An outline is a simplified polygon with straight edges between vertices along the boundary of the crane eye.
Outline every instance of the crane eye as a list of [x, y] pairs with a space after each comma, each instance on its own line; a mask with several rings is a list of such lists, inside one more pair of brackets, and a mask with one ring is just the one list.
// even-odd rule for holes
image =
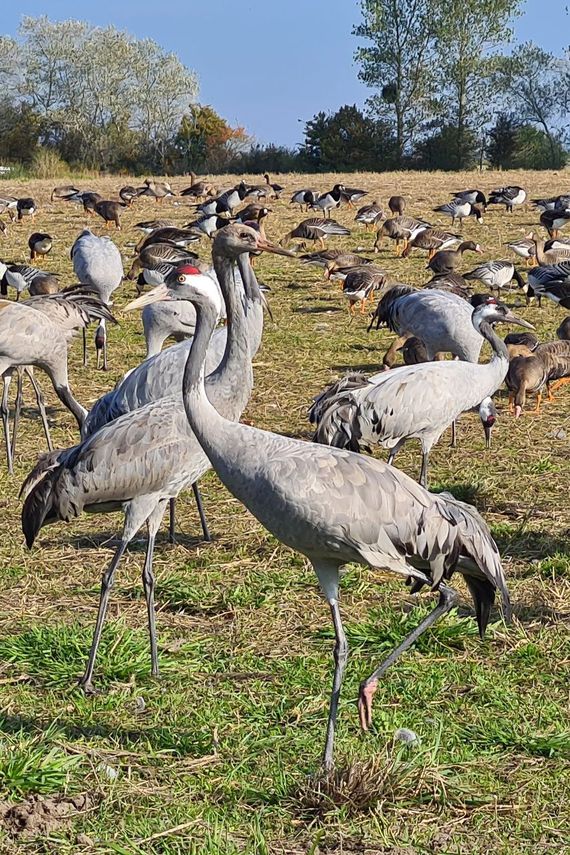
[[178, 282], [180, 283], [184, 283], [185, 281], [185, 276], [183, 275], [179, 275], [178, 278]]

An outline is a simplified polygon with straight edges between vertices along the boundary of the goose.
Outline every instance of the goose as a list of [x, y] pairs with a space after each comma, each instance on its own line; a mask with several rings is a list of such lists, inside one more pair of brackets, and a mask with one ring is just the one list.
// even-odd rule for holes
[[570, 261], [570, 246], [557, 242], [556, 247], [546, 250], [546, 242], [533, 237], [533, 243], [535, 250], [534, 254], [539, 266], [549, 266]]
[[521, 205], [525, 202], [526, 196], [526, 192], [521, 186], [508, 186], [492, 191], [489, 195], [488, 204], [504, 204], [507, 212], [512, 213], [515, 206]]
[[339, 206], [345, 186], [341, 184], [335, 184], [332, 190], [322, 194], [309, 206], [314, 209], [319, 209], [323, 212], [325, 217], [330, 217], [331, 210]]
[[204, 180], [197, 180], [196, 174], [190, 171], [191, 185], [180, 192], [180, 196], [189, 196], [198, 199], [204, 199], [211, 194], [215, 189], [212, 183]]
[[402, 253], [402, 257], [408, 257], [414, 248], [417, 248], [428, 251], [428, 258], [432, 258], [436, 251], [451, 248], [458, 245], [461, 241], [462, 236], [434, 228], [430, 227], [421, 231], [409, 242]]
[[517, 283], [519, 287], [524, 288], [525, 284], [520, 274], [517, 270], [514, 264], [508, 261], [489, 261], [464, 274], [464, 279], [469, 281], [474, 280], [480, 281], [488, 289], [499, 292], [501, 288], [506, 287], [514, 279]]
[[16, 289], [16, 301], [19, 301], [21, 294], [26, 290], [30, 289], [36, 280], [38, 288], [47, 287], [55, 287], [55, 291], [59, 290], [59, 282], [56, 276], [29, 265], [23, 264], [10, 264], [6, 265], [0, 262], [0, 272], [2, 274], [2, 285], [1, 294], [7, 295], [7, 285]]
[[376, 292], [380, 291], [385, 286], [387, 277], [386, 272], [372, 265], [365, 265], [350, 269], [346, 273], [343, 283], [343, 295], [349, 300], [349, 312], [351, 316], [354, 315], [356, 305], [360, 302], [360, 308], [361, 314], [365, 314], [367, 300], [373, 302]]
[[315, 441], [358, 452], [363, 445], [380, 444], [390, 450], [388, 463], [392, 463], [404, 443], [411, 438], [419, 438], [422, 448], [421, 485], [426, 488], [430, 450], [447, 428], [465, 411], [479, 406], [484, 399], [492, 396], [504, 381], [509, 365], [507, 348], [491, 326], [498, 322], [513, 323], [532, 329], [530, 324], [514, 315], [508, 308], [491, 297], [472, 311], [471, 320], [474, 330], [491, 344], [493, 356], [489, 363], [483, 364], [461, 361], [438, 361], [391, 369], [372, 378], [366, 387], [340, 396], [330, 403], [317, 429]]
[[209, 215], [205, 215], [197, 220], [185, 224], [184, 229], [191, 230], [195, 232], [201, 232], [211, 238], [216, 231], [227, 225], [231, 221], [226, 218], [221, 217], [215, 214], [211, 214]]
[[16, 220], [17, 213], [17, 209], [18, 199], [15, 197], [4, 195], [0, 195], [0, 214], [7, 213], [12, 221]]
[[138, 189], [130, 185], [126, 185], [120, 189], [118, 194], [121, 201], [125, 203], [129, 208], [133, 202], [139, 195]]
[[263, 174], [266, 183], [272, 190], [275, 198], [278, 199], [285, 188], [277, 183], [271, 182], [269, 174], [267, 172]]
[[400, 241], [404, 241], [404, 250], [406, 249], [408, 242], [413, 241], [416, 236], [422, 231], [430, 227], [430, 224], [425, 221], [404, 215], [386, 219], [378, 230], [374, 246], [374, 253], [379, 252], [383, 237], [386, 236], [390, 239], [396, 241], [396, 254], [398, 254]]
[[557, 338], [565, 340], [570, 340], [570, 316], [567, 316], [561, 323], [556, 332]]
[[53, 188], [51, 193], [50, 200], [52, 202], [56, 200], [68, 201], [74, 197], [81, 191], [72, 185], [61, 185]]
[[28, 240], [28, 246], [30, 250], [30, 260], [34, 260], [37, 255], [46, 255], [50, 253], [53, 245], [53, 239], [48, 233], [32, 233]]
[[446, 274], [455, 272], [456, 268], [461, 264], [464, 252], [474, 252], [480, 254], [484, 253], [479, 244], [472, 241], [464, 241], [454, 250], [441, 250], [435, 253], [432, 258], [428, 261], [427, 268], [432, 270], [436, 274]]
[[28, 216], [33, 220], [37, 211], [37, 205], [34, 199], [30, 197], [25, 197], [17, 199], [16, 211], [17, 209], [17, 218], [19, 221]]
[[365, 228], [378, 224], [384, 217], [384, 211], [379, 200], [376, 200], [374, 203], [360, 207], [355, 216], [355, 221], [364, 224]]
[[536, 263], [536, 249], [534, 241], [534, 235], [532, 232], [520, 239], [514, 240], [505, 244], [508, 247], [517, 255], [526, 260], [527, 266], [531, 266]]
[[319, 191], [312, 189], [302, 189], [294, 192], [290, 200], [290, 204], [299, 204], [301, 211], [308, 210], [309, 206], [313, 204], [319, 197]]
[[483, 211], [486, 211], [487, 205], [487, 199], [484, 193], [477, 189], [473, 189], [469, 190], [464, 190], [451, 194], [453, 199], [457, 199], [468, 202], [472, 205], [481, 205]]
[[[213, 216], [211, 215], [219, 216], [223, 214], [231, 214], [231, 208], [226, 198], [218, 197], [219, 198], [210, 199], [196, 206], [196, 211], [205, 216]], [[239, 205], [241, 200], [238, 200], [236, 207]]]
[[159, 182], [149, 179], [145, 179], [143, 188], [139, 191], [139, 195], [149, 196], [156, 199], [154, 200], [158, 203], [162, 203], [163, 199], [167, 197], [176, 195], [168, 182]]
[[570, 195], [566, 194], [563, 194], [558, 196], [545, 199], [531, 199], [532, 202], [541, 213], [548, 210], [561, 209], [570, 208]]
[[454, 224], [456, 219], [458, 219], [461, 227], [464, 219], [470, 216], [475, 216], [479, 224], [483, 224], [483, 215], [480, 207], [462, 199], [455, 199], [450, 202], [436, 207], [432, 210], [446, 214], [451, 217], [452, 225]]
[[250, 221], [256, 221], [258, 222], [267, 216], [272, 212], [272, 209], [258, 203], [252, 203], [235, 213], [235, 219], [239, 222], [244, 223]]
[[535, 412], [539, 414], [542, 397], [542, 391], [546, 385], [549, 400], [552, 400], [552, 392], [559, 386], [570, 381], [570, 341], [559, 340], [538, 345], [534, 351], [527, 356], [517, 356], [511, 360], [505, 380], [509, 393], [509, 408], [516, 418], [520, 417], [526, 401], [526, 394], [537, 394], [537, 403]]
[[175, 225], [172, 221], [160, 219], [154, 220], [137, 222], [134, 227], [141, 230], [148, 235], [152, 232], [162, 228], [174, 227]]
[[325, 277], [329, 279], [340, 278], [338, 275], [340, 273], [343, 279], [345, 270], [372, 264], [372, 260], [364, 257], [357, 254], [343, 251], [339, 251], [335, 256], [327, 259], [324, 264], [325, 270]]
[[75, 201], [82, 205], [85, 213], [92, 215], [95, 213], [95, 207], [99, 202], [104, 201], [101, 195], [92, 191], [84, 191], [77, 193], [75, 197], [70, 197], [69, 201]]
[[367, 195], [367, 191], [355, 188], [349, 188], [344, 185], [341, 194], [341, 201], [346, 203], [349, 207], [353, 208], [355, 203], [360, 201], [363, 197]]
[[547, 210], [542, 213], [540, 217], [540, 223], [548, 232], [551, 238], [557, 238], [560, 230], [566, 226], [570, 221], [570, 209], [564, 209], [556, 208], [552, 210]]
[[527, 304], [531, 296], [535, 296], [540, 308], [542, 297], [546, 297], [564, 308], [570, 309], [570, 261], [550, 265], [535, 267], [530, 270], [528, 275]]
[[94, 212], [104, 220], [106, 229], [108, 228], [111, 222], [114, 222], [116, 229], [121, 230], [120, 216], [123, 209], [127, 207], [126, 203], [110, 200], [101, 200], [94, 205]]
[[286, 246], [293, 238], [300, 238], [304, 244], [305, 241], [318, 241], [322, 250], [325, 246], [324, 240], [329, 236], [341, 236], [350, 234], [350, 230], [331, 219], [315, 218], [317, 217], [304, 220], [297, 226], [283, 237], [280, 242], [280, 246]]
[[[226, 205], [227, 209], [231, 216], [248, 195], [248, 189], [243, 181], [234, 187], [222, 193], [218, 198], [219, 202]], [[205, 213], [223, 213], [223, 210], [210, 211], [206, 211], [204, 207], [199, 208]]]
[[133, 261], [130, 269], [125, 278], [132, 281], [137, 277], [141, 270], [146, 269], [152, 269], [165, 263], [174, 264], [186, 263], [193, 264], [197, 258], [196, 254], [181, 247], [175, 246], [169, 243], [153, 243], [142, 248], [140, 252]]
[[389, 198], [388, 203], [389, 210], [394, 214], [398, 216], [403, 215], [406, 207], [406, 202], [404, 197], [400, 195], [394, 195]]
[[145, 246], [149, 246], [155, 243], [167, 243], [177, 247], [185, 248], [189, 244], [199, 240], [199, 236], [191, 229], [172, 226], [166, 226], [154, 230], [149, 234], [144, 235], [135, 246], [135, 253], [140, 252]]

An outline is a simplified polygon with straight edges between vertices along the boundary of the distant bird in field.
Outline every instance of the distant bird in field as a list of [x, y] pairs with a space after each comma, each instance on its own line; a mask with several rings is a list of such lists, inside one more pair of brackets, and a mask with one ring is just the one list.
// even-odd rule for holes
[[96, 203], [93, 210], [103, 219], [107, 228], [113, 221], [116, 229], [120, 230], [121, 228], [120, 216], [123, 210], [127, 207], [125, 203], [113, 201], [114, 200], [103, 200]]
[[37, 211], [37, 205], [33, 198], [29, 197], [17, 199], [16, 211], [17, 209], [17, 217], [19, 221], [28, 216], [33, 220]]
[[458, 220], [461, 228], [464, 218], [474, 216], [480, 225], [483, 221], [483, 215], [480, 207], [462, 199], [455, 199], [450, 202], [436, 207], [435, 206], [434, 211], [443, 213], [451, 217], [452, 225]]
[[404, 197], [400, 195], [394, 195], [389, 198], [388, 202], [388, 206], [390, 211], [397, 216], [400, 216], [404, 214], [406, 206], [406, 202]]
[[330, 236], [341, 236], [350, 234], [350, 230], [332, 219], [316, 218], [310, 218], [303, 221], [296, 227], [285, 235], [280, 242], [281, 246], [286, 246], [290, 241], [297, 238], [304, 242], [309, 241], [318, 242], [321, 249], [325, 248], [325, 239]]
[[479, 244], [472, 241], [463, 241], [455, 250], [449, 249], [437, 251], [428, 262], [427, 268], [433, 271], [434, 275], [454, 273], [461, 263], [464, 252], [473, 252], [482, 254], [482, 249]]
[[526, 198], [526, 192], [521, 186], [507, 186], [493, 191], [489, 194], [488, 205], [495, 204], [504, 204], [507, 212], [512, 213], [514, 208], [523, 204]]

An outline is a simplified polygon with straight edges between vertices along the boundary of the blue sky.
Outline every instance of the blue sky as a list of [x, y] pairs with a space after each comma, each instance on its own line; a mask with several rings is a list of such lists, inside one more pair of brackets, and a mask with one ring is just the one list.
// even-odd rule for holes
[[[166, 49], [176, 52], [186, 64], [197, 72], [200, 83], [200, 101], [211, 105], [232, 124], [241, 125], [259, 141], [294, 145], [302, 140], [304, 122], [321, 109], [332, 110], [345, 103], [363, 104], [369, 91], [358, 81], [353, 56], [357, 41], [351, 34], [351, 28], [360, 19], [360, 4], [351, 0], [213, 0], [209, 2], [190, 0], [166, 0], [163, 7], [154, 0], [100, 0], [96, 3], [79, 0], [20, 0], [3, 6], [0, 28], [4, 34], [15, 35], [21, 15], [37, 16], [47, 14], [53, 20], [72, 18], [87, 20], [96, 25], [112, 24], [139, 37], [152, 37]], [[570, 18], [566, 12], [567, 0], [526, 0], [524, 14], [514, 24], [518, 41], [533, 40], [549, 51], [560, 54], [570, 43]]]

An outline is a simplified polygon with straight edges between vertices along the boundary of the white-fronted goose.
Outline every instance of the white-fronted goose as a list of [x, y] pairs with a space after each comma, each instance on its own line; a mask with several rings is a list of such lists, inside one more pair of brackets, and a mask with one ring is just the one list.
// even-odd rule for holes
[[130, 207], [132, 203], [139, 195], [138, 189], [130, 185], [126, 185], [121, 188], [118, 193], [120, 200]]
[[535, 263], [536, 249], [534, 241], [534, 235], [532, 232], [523, 238], [509, 242], [505, 245], [509, 247], [515, 254], [524, 259], [528, 267]]
[[510, 362], [509, 369], [505, 380], [509, 393], [509, 408], [516, 418], [520, 417], [523, 408], [526, 402], [526, 394], [537, 394], [537, 401], [535, 412], [539, 414], [543, 390], [546, 385], [549, 400], [552, 400], [552, 392], [561, 385], [570, 382], [570, 341], [560, 340], [538, 345], [534, 351], [528, 355], [515, 356]]
[[0, 195], [0, 214], [7, 213], [12, 221], [16, 220], [17, 212], [17, 207], [18, 199], [15, 197], [4, 195]]
[[180, 196], [189, 196], [198, 199], [204, 199], [211, 195], [215, 194], [215, 187], [211, 182], [203, 180], [197, 180], [197, 177], [195, 173], [191, 172], [190, 174], [191, 182], [190, 186], [181, 191]]
[[419, 232], [407, 245], [405, 249], [402, 253], [402, 257], [407, 257], [411, 254], [412, 249], [416, 248], [428, 251], [428, 257], [430, 258], [434, 255], [436, 251], [451, 248], [458, 245], [461, 241], [461, 236], [459, 235], [430, 227]]
[[160, 219], [154, 220], [137, 222], [133, 227], [139, 229], [148, 234], [160, 228], [174, 227], [174, 223], [172, 221]]
[[144, 184], [145, 186], [139, 191], [138, 195], [145, 196], [149, 196], [155, 199], [157, 203], [162, 203], [163, 199], [167, 197], [176, 195], [168, 182], [159, 182], [149, 179], [145, 179]]
[[462, 261], [463, 253], [467, 251], [482, 254], [482, 250], [479, 244], [472, 241], [464, 241], [454, 250], [443, 250], [436, 253], [428, 262], [427, 268], [432, 270], [436, 274], [446, 274], [453, 273], [458, 268]]
[[62, 185], [54, 187], [51, 193], [50, 199], [52, 202], [56, 200], [68, 201], [79, 193], [79, 189], [71, 185]]
[[406, 207], [406, 202], [404, 197], [400, 195], [394, 195], [389, 198], [388, 203], [389, 210], [394, 214], [398, 216], [403, 215]]
[[350, 230], [331, 219], [318, 218], [317, 217], [304, 220], [296, 227], [284, 236], [280, 242], [281, 246], [286, 246], [292, 239], [299, 238], [302, 242], [309, 241], [318, 241], [321, 249], [324, 249], [325, 245], [324, 240], [331, 235], [350, 235]]
[[380, 202], [380, 200], [376, 200], [374, 203], [363, 206], [359, 208], [355, 216], [355, 221], [363, 224], [367, 230], [371, 226], [378, 224], [384, 217], [384, 211]]
[[400, 241], [404, 241], [404, 250], [410, 240], [411, 241], [423, 230], [431, 226], [429, 223], [406, 215], [386, 219], [378, 231], [374, 246], [374, 252], [378, 252], [384, 236], [396, 241], [396, 253], [398, 254]]
[[103, 200], [96, 203], [94, 207], [94, 212], [104, 220], [107, 229], [113, 221], [116, 229], [121, 230], [120, 215], [126, 206], [125, 203], [119, 202], [112, 200]]
[[346, 273], [343, 284], [343, 295], [349, 300], [349, 313], [354, 316], [356, 304], [360, 303], [360, 308], [361, 314], [365, 314], [367, 301], [373, 302], [375, 297], [376, 292], [380, 291], [386, 284], [387, 278], [386, 272], [372, 265], [365, 265], [353, 268]]
[[159, 243], [167, 243], [173, 246], [185, 248], [190, 243], [198, 241], [201, 237], [194, 231], [186, 228], [180, 228], [173, 226], [167, 226], [155, 230], [148, 234], [143, 235], [135, 247], [135, 254], [140, 252], [146, 246]]
[[468, 285], [463, 276], [455, 272], [436, 275], [422, 287], [425, 289], [435, 289], [452, 293], [466, 300], [470, 299], [473, 293], [471, 288]]

